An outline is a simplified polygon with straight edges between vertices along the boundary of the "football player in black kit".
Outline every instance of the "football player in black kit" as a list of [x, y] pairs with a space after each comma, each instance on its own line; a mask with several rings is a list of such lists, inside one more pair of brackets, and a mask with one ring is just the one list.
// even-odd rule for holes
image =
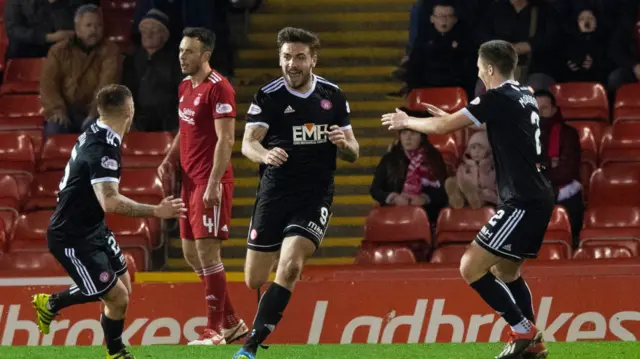
[[72, 151], [59, 186], [58, 203], [47, 230], [47, 239], [49, 250], [73, 280], [75, 284], [66, 290], [55, 294], [36, 294], [31, 301], [36, 310], [39, 328], [45, 334], [49, 333], [51, 321], [61, 309], [74, 305], [102, 300], [104, 307], [101, 319], [107, 346], [107, 359], [130, 359], [134, 356], [128, 352], [121, 339], [126, 311], [131, 290], [131, 283], [124, 257], [112, 233], [105, 224], [105, 212], [137, 217], [179, 218], [186, 210], [181, 199], [166, 198], [158, 205], [140, 204], [118, 193], [121, 167], [121, 148], [122, 138], [131, 126], [134, 113], [133, 97], [127, 87], [119, 85], [107, 85], [98, 92], [96, 101], [100, 117], [87, 131], [80, 135]]
[[542, 340], [542, 333], [535, 327], [531, 293], [520, 273], [520, 268], [526, 258], [535, 258], [541, 246], [554, 206], [553, 189], [540, 172], [541, 154], [539, 119], [537, 103], [530, 89], [520, 85], [513, 80], [517, 59], [517, 52], [509, 42], [497, 40], [485, 43], [480, 47], [478, 60], [479, 76], [489, 91], [470, 102], [467, 107], [453, 114], [448, 114], [434, 106], [428, 104], [429, 110], [436, 118], [428, 119], [413, 118], [398, 109], [395, 113], [383, 115], [382, 124], [392, 130], [409, 129], [427, 134], [452, 132], [474, 124], [478, 126], [485, 124], [495, 162], [500, 202], [497, 212], [481, 230], [462, 258], [460, 269], [463, 278], [488, 304], [502, 316], [511, 327], [510, 339], [497, 358], [545, 358], [549, 354]]
[[325, 235], [330, 217], [334, 190], [334, 175], [337, 157], [349, 162], [355, 162], [359, 154], [359, 147], [350, 125], [349, 105], [342, 91], [334, 84], [312, 73], [316, 64], [319, 39], [313, 34], [302, 29], [285, 28], [277, 35], [280, 63], [283, 76], [263, 86], [254, 97], [248, 112], [242, 147], [243, 154], [252, 161], [260, 164], [260, 180], [248, 235], [248, 249], [245, 271], [246, 285], [255, 290], [267, 282], [275, 260], [279, 257], [276, 278], [261, 298], [252, 331], [243, 348], [234, 355], [235, 359], [254, 359], [257, 350], [281, 319], [306, 260], [316, 251]]

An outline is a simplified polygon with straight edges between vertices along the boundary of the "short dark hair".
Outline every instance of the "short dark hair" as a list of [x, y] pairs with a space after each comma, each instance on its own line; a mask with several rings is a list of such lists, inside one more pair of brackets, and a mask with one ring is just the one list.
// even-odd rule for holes
[[478, 54], [481, 59], [488, 64], [494, 66], [501, 75], [506, 76], [512, 76], [515, 70], [518, 60], [518, 55], [513, 45], [507, 41], [499, 40], [492, 40], [482, 44], [479, 49]]
[[315, 34], [307, 30], [299, 28], [289, 27], [285, 27], [278, 32], [277, 39], [277, 45], [280, 50], [285, 43], [300, 43], [304, 44], [308, 46], [312, 55], [315, 54], [320, 47], [320, 41], [319, 37]]
[[88, 4], [78, 7], [75, 13], [74, 21], [76, 22], [80, 20], [80, 18], [89, 13], [94, 14], [101, 16], [102, 15], [102, 11], [99, 7], [94, 4]]
[[201, 42], [203, 51], [208, 52], [213, 52], [215, 46], [216, 38], [215, 33], [208, 29], [201, 27], [188, 27], [183, 30], [183, 36], [185, 37], [194, 38]]
[[110, 84], [101, 88], [96, 97], [97, 109], [100, 114], [109, 114], [123, 107], [128, 99], [132, 98], [132, 93], [126, 86], [117, 84]]
[[543, 89], [541, 89], [534, 92], [534, 97], [545, 97], [549, 98], [553, 106], [556, 107], [556, 100], [554, 95], [549, 90]]

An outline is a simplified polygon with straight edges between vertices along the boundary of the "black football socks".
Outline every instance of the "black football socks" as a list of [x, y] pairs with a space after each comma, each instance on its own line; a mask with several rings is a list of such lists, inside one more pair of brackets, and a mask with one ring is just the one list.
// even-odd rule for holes
[[272, 283], [262, 297], [258, 306], [258, 312], [253, 324], [253, 329], [249, 337], [245, 343], [244, 349], [255, 354], [258, 348], [266, 339], [281, 319], [284, 311], [288, 304], [291, 296], [291, 291], [281, 286], [276, 283]]
[[47, 309], [51, 311], [52, 313], [56, 313], [65, 308], [74, 305], [100, 301], [100, 298], [97, 296], [93, 296], [89, 297], [83, 294], [77, 286], [73, 286], [63, 291], [51, 295], [47, 304]]
[[106, 344], [109, 354], [113, 355], [121, 351], [125, 347], [122, 341], [122, 335], [124, 327], [124, 319], [120, 320], [114, 320], [109, 318], [102, 312], [101, 320], [101, 324], [104, 332]]
[[514, 297], [518, 306], [525, 317], [531, 322], [535, 322], [531, 291], [523, 278], [519, 277], [518, 279], [512, 282], [506, 284], [508, 288]]

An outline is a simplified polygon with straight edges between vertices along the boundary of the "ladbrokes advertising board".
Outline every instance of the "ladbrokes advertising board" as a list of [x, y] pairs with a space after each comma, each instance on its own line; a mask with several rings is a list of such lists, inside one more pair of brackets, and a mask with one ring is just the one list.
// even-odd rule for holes
[[[388, 272], [383, 275], [360, 273], [350, 280], [344, 275], [322, 280], [301, 282], [297, 287], [283, 320], [270, 339], [270, 343], [418, 343], [445, 342], [494, 342], [503, 339], [505, 324], [452, 270], [439, 273], [440, 279], [420, 271], [401, 274], [393, 280]], [[606, 340], [635, 341], [640, 333], [640, 275], [613, 268], [609, 275], [577, 268], [564, 271], [545, 269], [545, 275], [537, 276], [530, 270], [528, 282], [534, 293], [538, 327], [545, 331], [547, 341]], [[179, 284], [136, 284], [123, 338], [131, 344], [179, 344], [197, 338], [201, 326], [206, 323], [204, 293], [199, 283]], [[99, 321], [100, 305], [96, 303], [66, 309], [52, 324], [50, 335], [44, 336], [38, 333], [29, 299], [33, 293], [54, 291], [62, 287], [0, 287], [0, 345], [100, 345], [104, 339]], [[250, 322], [256, 313], [256, 293], [247, 289], [242, 283], [229, 283], [235, 307], [246, 321]]]

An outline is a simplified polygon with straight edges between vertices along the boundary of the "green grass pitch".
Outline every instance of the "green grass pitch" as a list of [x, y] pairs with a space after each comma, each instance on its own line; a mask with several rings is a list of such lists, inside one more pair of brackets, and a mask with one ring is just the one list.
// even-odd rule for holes
[[[275, 345], [266, 350], [261, 350], [257, 358], [266, 359], [350, 359], [356, 358], [371, 359], [405, 358], [434, 359], [491, 359], [502, 349], [502, 344], [477, 344], [418, 344], [396, 345]], [[640, 358], [640, 342], [580, 342], [576, 343], [549, 343], [550, 359], [607, 359]], [[205, 347], [169, 346], [144, 346], [130, 349], [137, 359], [160, 358], [201, 359], [231, 359], [238, 346]], [[105, 358], [105, 347], [0, 347], [0, 358], [23, 359], [39, 359], [62, 358], [74, 359]]]

